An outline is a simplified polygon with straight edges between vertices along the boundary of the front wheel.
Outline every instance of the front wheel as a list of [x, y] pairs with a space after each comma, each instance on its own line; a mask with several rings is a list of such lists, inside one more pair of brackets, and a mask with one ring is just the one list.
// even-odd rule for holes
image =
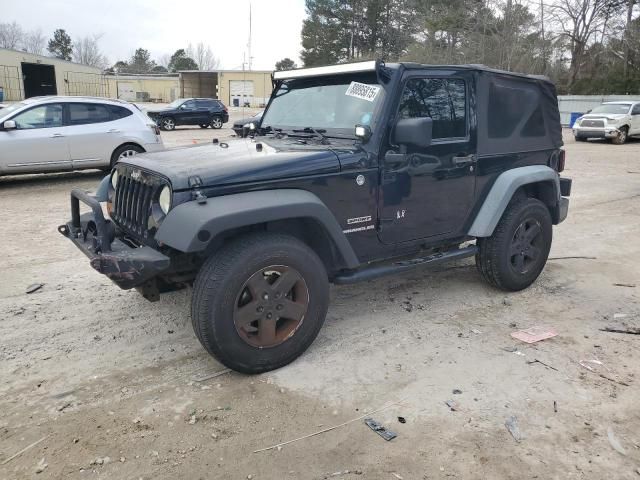
[[164, 130], [170, 131], [175, 129], [176, 124], [173, 118], [167, 117], [169, 118], [163, 118], [160, 122], [160, 128]]
[[532, 198], [528, 198], [524, 200], [512, 202], [507, 208], [491, 237], [477, 239], [478, 251], [476, 255], [476, 266], [484, 278], [492, 285], [507, 291], [517, 291], [528, 287], [537, 279], [546, 264], [552, 241], [552, 221], [548, 208], [539, 200]]
[[244, 373], [260, 373], [284, 366], [302, 354], [315, 339], [325, 319], [329, 300], [328, 278], [324, 265], [313, 250], [295, 238], [285, 235], [261, 233], [238, 238], [214, 254], [203, 264], [195, 282], [191, 310], [193, 327], [198, 338], [207, 351], [228, 367]]
[[624, 126], [619, 129], [619, 133], [616, 137], [612, 138], [612, 143], [619, 145], [625, 144], [628, 138], [628, 127]]

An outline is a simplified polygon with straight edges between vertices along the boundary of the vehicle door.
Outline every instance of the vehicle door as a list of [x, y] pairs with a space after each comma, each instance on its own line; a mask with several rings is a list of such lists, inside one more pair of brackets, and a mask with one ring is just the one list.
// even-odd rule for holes
[[632, 108], [631, 113], [630, 129], [629, 134], [632, 135], [640, 135], [640, 103], [636, 103]]
[[209, 124], [211, 120], [212, 113], [216, 106], [214, 102], [209, 100], [196, 100], [196, 111], [197, 121], [194, 123], [201, 124]]
[[395, 110], [394, 123], [401, 119], [430, 117], [432, 121], [432, 142], [426, 147], [393, 144], [393, 127], [382, 149], [382, 169], [379, 205], [380, 213], [380, 224], [379, 237], [383, 243], [391, 244], [421, 239], [436, 239], [441, 236], [450, 236], [460, 234], [472, 208], [474, 198], [476, 151], [475, 127], [471, 128], [469, 100], [473, 93], [473, 75], [463, 72], [448, 75], [407, 72], [403, 78], [401, 92]]
[[51, 103], [26, 109], [5, 120], [11, 120], [15, 122], [17, 128], [8, 130], [2, 129], [0, 133], [0, 171], [8, 173], [21, 173], [70, 170], [71, 166], [68, 144], [68, 131], [63, 122], [63, 105], [58, 103]]
[[185, 102], [179, 107], [175, 116], [176, 124], [185, 125], [189, 125], [198, 124], [197, 118], [198, 118], [196, 100], [190, 100]]
[[92, 103], [68, 102], [67, 107], [67, 123], [69, 127], [69, 150], [74, 169], [95, 168], [101, 168], [109, 165], [113, 151], [120, 145], [121, 130], [118, 126], [118, 122], [112, 122], [108, 104]]

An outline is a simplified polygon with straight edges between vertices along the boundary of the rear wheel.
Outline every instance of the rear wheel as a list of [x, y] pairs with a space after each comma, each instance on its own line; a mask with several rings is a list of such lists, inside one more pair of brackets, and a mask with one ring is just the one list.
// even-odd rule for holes
[[213, 129], [221, 129], [223, 125], [223, 123], [222, 118], [216, 116], [212, 118], [210, 124]]
[[110, 163], [110, 169], [113, 168], [117, 161], [121, 160], [125, 160], [145, 151], [142, 147], [132, 144], [127, 144], [119, 147], [113, 152]]
[[206, 350], [228, 367], [244, 373], [258, 373], [275, 369], [288, 364], [304, 352], [316, 337], [324, 321], [328, 306], [328, 279], [324, 265], [313, 250], [295, 238], [284, 235], [263, 233], [239, 238], [217, 252], [204, 263], [195, 281], [192, 303], [192, 322], [196, 335]]
[[612, 139], [612, 143], [619, 145], [625, 144], [628, 138], [628, 127], [624, 126], [619, 129], [619, 132], [617, 136]]
[[175, 129], [176, 124], [174, 119], [170, 117], [165, 118], [161, 119], [160, 124], [160, 128], [164, 130], [170, 131]]
[[478, 239], [478, 252], [476, 256], [476, 266], [485, 279], [492, 285], [505, 290], [514, 291], [521, 290], [531, 285], [541, 273], [547, 260], [552, 241], [552, 222], [548, 208], [539, 200], [532, 198], [526, 198], [525, 200], [515, 201], [508, 206], [491, 237]]

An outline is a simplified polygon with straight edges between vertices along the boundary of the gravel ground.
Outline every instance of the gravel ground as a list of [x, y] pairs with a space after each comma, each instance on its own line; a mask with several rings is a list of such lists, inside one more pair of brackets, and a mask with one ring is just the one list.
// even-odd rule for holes
[[[95, 172], [0, 178], [0, 239], [4, 252], [0, 265], [0, 479], [66, 478], [377, 479], [640, 479], [640, 336], [602, 332], [606, 325], [640, 326], [639, 288], [640, 284], [640, 144], [577, 143], [567, 136], [567, 175], [575, 179], [568, 220], [554, 230], [553, 258], [534, 287], [512, 295], [492, 289], [481, 280], [470, 260], [434, 270], [422, 270], [354, 286], [334, 287], [327, 321], [315, 343], [298, 361], [275, 372], [254, 376], [229, 373], [201, 382], [199, 378], [223, 368], [203, 351], [190, 328], [188, 290], [169, 294], [150, 304], [134, 291], [121, 291], [89, 267], [87, 259], [55, 230], [69, 215], [69, 190], [74, 186], [93, 188], [102, 176]], [[399, 435], [388, 443], [358, 420], [317, 436], [257, 454], [253, 451], [349, 421], [384, 406], [389, 407], [371, 415]], [[514, 330], [540, 324], [555, 327], [559, 336], [531, 346], [509, 337]], [[167, 147], [209, 141], [214, 135], [211, 130], [181, 128], [163, 134]], [[523, 438], [518, 443], [504, 425], [514, 415]], [[9, 457], [41, 439], [38, 444], [6, 463]], [[43, 282], [40, 290], [26, 295], [27, 286]], [[215, 132], [215, 137], [230, 136], [229, 128]], [[444, 402], [456, 401], [454, 412]]]

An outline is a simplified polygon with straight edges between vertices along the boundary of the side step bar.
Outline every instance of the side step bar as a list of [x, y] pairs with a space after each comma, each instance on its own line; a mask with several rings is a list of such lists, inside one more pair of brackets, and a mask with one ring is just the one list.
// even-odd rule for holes
[[395, 262], [391, 264], [372, 266], [360, 270], [352, 271], [334, 277], [333, 282], [336, 284], [350, 284], [375, 279], [387, 275], [405, 272], [421, 266], [427, 266], [436, 265], [450, 261], [470, 257], [475, 255], [477, 251], [477, 247], [474, 245], [464, 248], [441, 253], [437, 253], [429, 256]]

